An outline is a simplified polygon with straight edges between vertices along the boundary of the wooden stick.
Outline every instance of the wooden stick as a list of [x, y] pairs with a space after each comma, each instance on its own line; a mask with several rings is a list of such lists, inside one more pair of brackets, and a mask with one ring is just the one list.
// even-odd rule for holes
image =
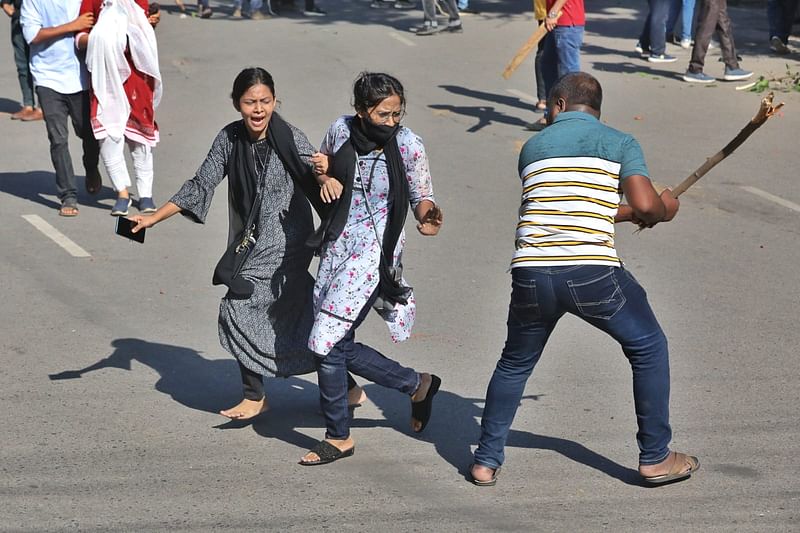
[[770, 91], [761, 101], [759, 110], [753, 118], [748, 123], [724, 148], [714, 155], [706, 160], [702, 165], [672, 190], [672, 195], [676, 198], [684, 192], [701, 178], [715, 166], [736, 150], [749, 136], [782, 108], [784, 104], [773, 105], [773, 100], [774, 94]]
[[[538, 43], [548, 32], [544, 23], [538, 26], [536, 30], [520, 48], [505, 68], [502, 75], [504, 79], [509, 79], [514, 72]], [[548, 11], [557, 13], [556, 21], [561, 16], [563, 7], [568, 0], [557, 0], [553, 7]]]

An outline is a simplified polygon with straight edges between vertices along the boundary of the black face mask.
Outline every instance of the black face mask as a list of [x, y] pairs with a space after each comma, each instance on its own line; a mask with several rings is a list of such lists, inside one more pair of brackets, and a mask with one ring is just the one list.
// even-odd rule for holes
[[368, 153], [376, 148], [385, 146], [396, 134], [399, 129], [399, 124], [392, 126], [375, 124], [368, 118], [363, 118], [356, 116], [353, 122], [353, 126], [351, 134], [357, 151], [362, 155]]

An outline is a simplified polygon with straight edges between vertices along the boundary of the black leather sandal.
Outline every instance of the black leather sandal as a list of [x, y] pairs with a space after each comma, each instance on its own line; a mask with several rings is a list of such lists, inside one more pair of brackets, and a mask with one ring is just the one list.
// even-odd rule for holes
[[323, 440], [321, 441], [308, 452], [313, 453], [317, 455], [319, 459], [315, 461], [308, 461], [301, 459], [298, 464], [305, 466], [313, 466], [327, 464], [331, 463], [339, 459], [352, 456], [354, 453], [354, 446], [347, 450], [341, 450], [328, 442]]

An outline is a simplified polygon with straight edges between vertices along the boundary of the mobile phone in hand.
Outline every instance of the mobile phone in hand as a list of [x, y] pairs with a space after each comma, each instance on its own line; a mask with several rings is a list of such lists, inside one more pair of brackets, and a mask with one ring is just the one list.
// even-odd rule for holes
[[131, 232], [134, 225], [132, 221], [124, 217], [117, 217], [116, 220], [115, 232], [116, 234], [126, 238], [144, 244], [146, 227], [142, 229], [135, 233]]

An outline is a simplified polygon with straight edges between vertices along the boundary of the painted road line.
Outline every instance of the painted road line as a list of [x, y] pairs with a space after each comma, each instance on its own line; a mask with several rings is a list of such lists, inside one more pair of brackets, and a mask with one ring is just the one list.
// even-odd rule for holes
[[400, 42], [405, 45], [411, 47], [416, 46], [416, 43], [405, 37], [395, 32], [389, 32], [389, 36]]
[[526, 102], [536, 104], [539, 99], [531, 95], [522, 91], [514, 89], [507, 89], [507, 92], [517, 97]]
[[90, 254], [37, 215], [22, 215], [23, 218], [65, 250], [71, 255], [75, 257], [90, 257]]
[[777, 204], [800, 213], [800, 205], [784, 199], [752, 186], [739, 186], [744, 190], [762, 198], [773, 202]]

